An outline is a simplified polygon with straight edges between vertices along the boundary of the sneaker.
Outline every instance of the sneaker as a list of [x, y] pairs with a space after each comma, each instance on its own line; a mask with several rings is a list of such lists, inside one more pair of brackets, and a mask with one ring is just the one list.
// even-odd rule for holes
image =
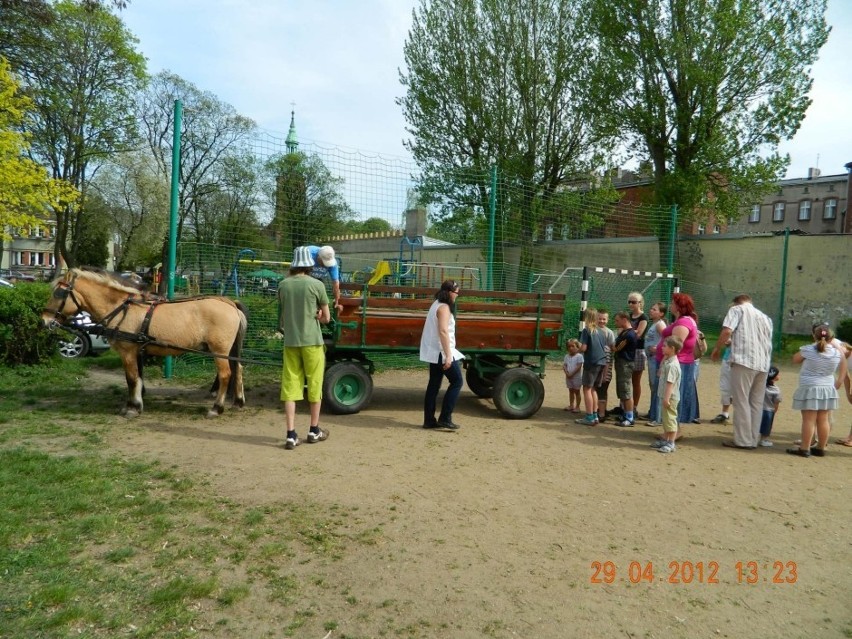
[[297, 437], [292, 437], [286, 439], [284, 446], [285, 450], [292, 450], [300, 444], [300, 439]]
[[774, 445], [772, 441], [765, 439], [766, 440], [761, 440], [760, 439], [759, 446], [764, 447], [771, 447]]
[[700, 419], [698, 418], [694, 418], [691, 423], [696, 424], [700, 424], [702, 423]]
[[816, 457], [824, 457], [826, 454], [825, 450], [817, 447], [811, 447], [810, 450], [811, 455], [812, 455]]
[[676, 448], [675, 444], [670, 442], [665, 442], [663, 445], [656, 449], [658, 453], [671, 453], [675, 452]]
[[575, 420], [575, 423], [583, 425], [592, 426], [597, 425], [599, 422], [598, 418], [595, 416], [586, 415], [585, 417]]
[[625, 419], [617, 424], [622, 427], [633, 427], [635, 422], [627, 419]]
[[710, 423], [717, 424], [722, 424], [727, 423], [728, 419], [729, 418], [720, 413], [717, 416], [710, 420]]
[[650, 447], [654, 449], [659, 449], [671, 443], [666, 440], [655, 440], [654, 442], [650, 444]]
[[317, 432], [309, 431], [307, 437], [307, 443], [316, 443], [324, 441], [329, 438], [329, 431], [320, 428]]
[[650, 421], [646, 422], [646, 425], [650, 427], [658, 427], [662, 426], [662, 422], [654, 421]]
[[453, 431], [459, 430], [460, 426], [451, 420], [447, 421], [442, 421], [438, 420], [436, 428], [444, 430]]

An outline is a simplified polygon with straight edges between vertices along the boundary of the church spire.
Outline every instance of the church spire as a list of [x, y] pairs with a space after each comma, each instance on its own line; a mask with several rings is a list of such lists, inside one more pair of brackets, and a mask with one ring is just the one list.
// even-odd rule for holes
[[288, 134], [285, 142], [288, 153], [295, 153], [298, 149], [298, 143], [296, 131], [294, 117], [295, 119], [294, 110], [291, 110], [291, 120]]

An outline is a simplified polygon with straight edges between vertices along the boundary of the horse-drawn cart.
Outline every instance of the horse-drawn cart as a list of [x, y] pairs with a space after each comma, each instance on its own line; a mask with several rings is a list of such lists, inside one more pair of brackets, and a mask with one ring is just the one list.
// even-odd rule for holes
[[[481, 398], [492, 398], [497, 409], [507, 418], [522, 419], [532, 416], [539, 410], [544, 398], [543, 379], [547, 354], [561, 349], [565, 295], [554, 294], [463, 290], [456, 304], [456, 346], [465, 356], [466, 379], [469, 389]], [[326, 408], [333, 413], [346, 414], [356, 413], [367, 406], [372, 394], [373, 357], [394, 354], [417, 354], [426, 314], [434, 299], [435, 288], [362, 285], [343, 283], [340, 289], [351, 296], [341, 298], [343, 310], [330, 327], [323, 394]]]

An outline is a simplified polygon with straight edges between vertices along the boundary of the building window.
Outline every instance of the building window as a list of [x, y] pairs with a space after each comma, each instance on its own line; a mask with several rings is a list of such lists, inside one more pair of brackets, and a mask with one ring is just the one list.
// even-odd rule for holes
[[751, 209], [751, 212], [748, 219], [749, 223], [760, 223], [760, 208], [761, 208], [759, 204], [754, 204]]
[[706, 231], [706, 227], [705, 224], [699, 224], [697, 230], [698, 234], [700, 235], [704, 235]]
[[810, 220], [811, 216], [811, 200], [803, 200], [799, 205], [799, 212], [798, 219], [801, 221], [806, 221]]
[[825, 200], [823, 218], [827, 220], [831, 220], [836, 219], [837, 211], [837, 199], [832, 198]]
[[553, 241], [553, 235], [554, 227], [552, 223], [548, 223], [545, 228], [545, 240], [548, 241]]
[[563, 224], [561, 227], [561, 239], [563, 240], [567, 240], [569, 236], [569, 228], [567, 224]]
[[780, 222], [784, 221], [785, 207], [785, 202], [778, 202], [774, 205], [773, 218], [773, 222]]
[[720, 225], [716, 224], [715, 224], [713, 228], [713, 234], [720, 234], [721, 230], [721, 229]]

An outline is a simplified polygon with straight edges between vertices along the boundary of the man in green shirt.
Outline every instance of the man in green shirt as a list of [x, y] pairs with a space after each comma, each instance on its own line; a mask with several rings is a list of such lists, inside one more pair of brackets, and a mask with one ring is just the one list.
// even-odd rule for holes
[[310, 408], [310, 428], [306, 441], [310, 443], [321, 442], [328, 438], [329, 432], [319, 427], [319, 422], [325, 362], [325, 349], [320, 324], [327, 324], [330, 320], [329, 301], [324, 284], [310, 276], [314, 263], [307, 246], [295, 249], [289, 276], [280, 282], [278, 291], [279, 309], [279, 330], [284, 336], [283, 368], [281, 387], [281, 399], [284, 403], [287, 430], [285, 448], [291, 450], [301, 443], [295, 429], [296, 402], [304, 398], [304, 389], [307, 384], [307, 397]]

